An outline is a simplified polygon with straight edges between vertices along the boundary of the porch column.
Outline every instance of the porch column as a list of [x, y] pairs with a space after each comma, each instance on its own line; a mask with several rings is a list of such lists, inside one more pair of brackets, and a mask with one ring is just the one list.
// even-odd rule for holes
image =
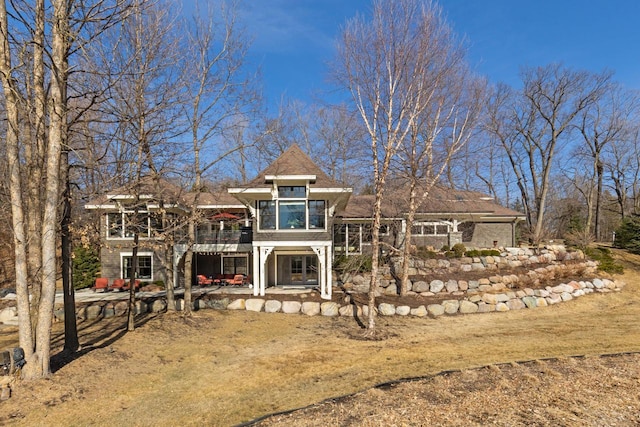
[[[260, 297], [265, 295], [265, 291], [267, 279], [267, 274], [266, 276], [267, 271], [266, 264], [268, 256], [270, 255], [274, 248], [273, 246], [265, 246], [259, 248], [260, 268], [259, 293]], [[257, 296], [256, 291], [256, 286], [254, 283], [254, 295]]]
[[319, 261], [320, 266], [320, 282], [321, 298], [326, 299], [331, 299], [331, 287], [329, 282], [328, 284], [328, 277], [331, 277], [330, 271], [327, 275], [327, 246], [313, 246], [312, 248], [317, 256]]
[[253, 262], [252, 274], [253, 296], [258, 296], [259, 292], [259, 284], [261, 281], [260, 255], [260, 248], [257, 246], [253, 246], [253, 257], [252, 264]]
[[326, 248], [326, 254], [327, 266], [326, 270], [327, 274], [326, 282], [328, 299], [331, 299], [332, 293], [332, 285], [333, 281], [332, 276], [332, 246], [328, 245]]

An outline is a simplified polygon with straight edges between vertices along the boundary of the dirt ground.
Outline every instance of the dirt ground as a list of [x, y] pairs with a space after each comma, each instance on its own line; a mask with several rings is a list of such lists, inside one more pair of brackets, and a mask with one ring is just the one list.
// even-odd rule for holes
[[[124, 333], [124, 318], [79, 323], [82, 351], [70, 359], [57, 353], [62, 345], [62, 324], [55, 325], [53, 347], [55, 372], [50, 378], [14, 384], [12, 398], [0, 404], [0, 425], [138, 425], [142, 426], [199, 425], [225, 426], [242, 424], [307, 426], [442, 425], [564, 426], [603, 425], [632, 426], [640, 424], [640, 275], [640, 257], [627, 257], [626, 286], [622, 292], [588, 295], [566, 303], [529, 310], [422, 319], [405, 317], [378, 318], [377, 340], [364, 339], [356, 320], [348, 318], [205, 310], [188, 319], [172, 314], [140, 317], [136, 332]], [[0, 349], [17, 345], [16, 330], [0, 329]], [[270, 417], [261, 417], [298, 408], [304, 409]]]

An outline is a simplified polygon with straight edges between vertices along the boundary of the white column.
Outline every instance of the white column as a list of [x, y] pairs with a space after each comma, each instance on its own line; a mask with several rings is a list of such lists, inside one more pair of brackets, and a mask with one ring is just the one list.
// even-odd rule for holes
[[252, 276], [253, 294], [254, 296], [258, 296], [259, 290], [259, 284], [261, 280], [260, 256], [260, 246], [253, 246], [253, 272]]
[[[270, 246], [266, 246], [264, 247], [260, 247], [259, 253], [260, 259], [260, 268], [259, 295], [264, 297], [266, 288], [267, 276], [267, 269], [266, 267], [267, 259], [271, 252], [273, 251], [274, 247]], [[254, 295], [258, 296], [256, 295], [254, 287]]]
[[319, 261], [321, 298], [326, 299], [331, 299], [331, 288], [326, 277], [330, 277], [330, 273], [327, 275], [327, 269], [326, 246], [313, 246], [312, 248], [317, 256]]
[[332, 286], [333, 282], [332, 275], [332, 247], [330, 243], [326, 248], [326, 254], [327, 264], [326, 262], [327, 268], [326, 267], [327, 275], [327, 286], [327, 291], [328, 299], [331, 299], [332, 295]]

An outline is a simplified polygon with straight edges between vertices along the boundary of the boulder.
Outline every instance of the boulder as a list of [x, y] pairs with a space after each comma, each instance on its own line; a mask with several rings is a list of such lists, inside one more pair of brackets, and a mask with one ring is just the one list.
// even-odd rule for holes
[[393, 304], [385, 303], [381, 303], [378, 307], [378, 311], [380, 315], [385, 316], [391, 316], [395, 315], [396, 310], [394, 305]]
[[302, 305], [299, 301], [284, 301], [282, 304], [282, 312], [288, 314], [295, 314], [300, 313]]
[[455, 314], [457, 313], [460, 306], [460, 302], [457, 300], [446, 300], [441, 303], [444, 308], [445, 313], [450, 314]]
[[362, 310], [360, 307], [353, 305], [349, 305], [341, 306], [338, 311], [339, 311], [340, 316], [348, 317], [352, 317], [356, 316], [358, 317], [362, 316]]
[[117, 316], [121, 316], [125, 315], [128, 311], [128, 302], [126, 301], [118, 301], [114, 306], [114, 314]]
[[431, 316], [436, 317], [444, 314], [444, 308], [442, 305], [438, 304], [431, 304], [427, 306], [427, 311]]
[[479, 308], [478, 305], [470, 301], [466, 300], [462, 300], [461, 302], [460, 300], [459, 312], [462, 314], [469, 314], [478, 312]]
[[494, 309], [498, 312], [502, 312], [509, 311], [509, 308], [506, 303], [502, 302], [498, 302], [500, 303], [496, 304], [496, 309]]
[[404, 305], [396, 307], [395, 313], [398, 315], [402, 316], [406, 316], [410, 314], [411, 309], [410, 307], [406, 305]]
[[245, 310], [246, 306], [246, 302], [245, 299], [237, 299], [232, 301], [227, 305], [227, 309], [230, 310]]
[[416, 308], [412, 308], [409, 313], [413, 316], [421, 317], [425, 317], [428, 313], [426, 308], [424, 305], [420, 305], [420, 306]]
[[155, 313], [164, 312], [167, 306], [167, 305], [165, 301], [161, 299], [156, 299], [151, 302], [151, 303], [149, 307], [150, 308], [150, 312]]
[[264, 299], [256, 298], [250, 298], [245, 301], [245, 308], [247, 311], [260, 312], [261, 312], [265, 304], [265, 300]]
[[17, 319], [17, 308], [15, 307], [7, 307], [1, 310], [0, 311], [0, 323], [7, 323], [7, 321], [12, 321], [14, 318]]
[[444, 289], [444, 285], [443, 281], [439, 280], [432, 280], [430, 284], [430, 292], [436, 293], [440, 292]]
[[91, 320], [99, 318], [102, 314], [102, 308], [99, 304], [95, 304], [86, 307], [85, 312], [86, 318], [87, 320]]
[[320, 302], [306, 301], [302, 303], [301, 310], [302, 313], [309, 316], [314, 316], [320, 314]]
[[331, 317], [338, 316], [339, 312], [339, 306], [336, 302], [330, 301], [326, 301], [321, 304], [320, 308], [322, 316], [326, 316]]
[[413, 291], [419, 293], [426, 292], [430, 290], [430, 287], [428, 283], [424, 281], [417, 281], [413, 283], [412, 288]]
[[280, 311], [282, 307], [282, 303], [278, 300], [267, 300], [264, 307], [266, 313], [276, 313]]
[[207, 303], [208, 306], [212, 309], [221, 310], [225, 310], [230, 303], [230, 302], [229, 298], [224, 298], [220, 299], [210, 299]]

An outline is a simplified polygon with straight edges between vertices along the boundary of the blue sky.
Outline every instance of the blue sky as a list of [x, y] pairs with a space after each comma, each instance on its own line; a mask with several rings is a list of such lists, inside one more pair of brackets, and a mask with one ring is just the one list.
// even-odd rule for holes
[[[467, 37], [469, 61], [476, 71], [494, 82], [500, 81], [518, 86], [520, 66], [534, 66], [560, 61], [569, 67], [597, 72], [607, 69], [615, 71], [615, 78], [630, 88], [640, 89], [640, 1], [632, 0], [441, 0], [440, 5], [448, 22], [460, 36]], [[370, 0], [247, 0], [242, 9], [242, 20], [254, 39], [250, 55], [251, 63], [262, 67], [264, 93], [269, 107], [276, 106], [282, 96], [310, 101], [316, 93], [331, 89], [327, 83], [328, 63], [334, 56], [336, 39], [344, 22], [358, 12], [367, 14], [371, 7]]]

